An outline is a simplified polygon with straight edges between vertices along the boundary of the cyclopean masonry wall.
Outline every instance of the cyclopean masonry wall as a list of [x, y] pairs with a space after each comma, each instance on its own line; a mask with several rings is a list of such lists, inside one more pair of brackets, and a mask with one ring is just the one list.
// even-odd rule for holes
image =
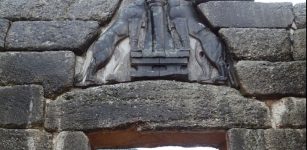
[[[178, 134], [185, 133], [210, 133], [204, 142], [173, 143], [181, 146], [206, 145], [229, 150], [306, 150], [306, 4], [298, 4], [294, 6], [290, 3], [257, 3], [250, 1], [220, 1], [198, 2], [195, 6], [201, 19], [224, 43], [233, 63], [233, 69], [239, 88], [234, 88], [224, 85], [215, 85], [169, 80], [146, 80], [95, 86], [77, 87], [74, 81], [76, 74], [80, 68], [80, 59], [92, 43], [97, 39], [100, 32], [115, 18], [117, 10], [129, 0], [91, 0], [87, 1], [77, 0], [62, 1], [58, 0], [45, 1], [35, 0], [22, 1], [18, 0], [0, 0], [0, 150], [7, 150], [86, 150], [97, 148], [97, 137], [107, 132], [116, 135], [128, 136], [133, 134], [114, 134], [121, 130], [132, 130], [137, 133], [149, 132], [153, 135], [164, 133]], [[210, 137], [216, 137], [226, 141], [226, 145], [220, 143], [210, 142]], [[100, 148], [130, 148], [121, 142], [122, 146], [114, 144], [109, 147]], [[127, 144], [131, 147], [147, 145], [144, 144]], [[159, 144], [147, 143], [149, 145], [160, 146]]]

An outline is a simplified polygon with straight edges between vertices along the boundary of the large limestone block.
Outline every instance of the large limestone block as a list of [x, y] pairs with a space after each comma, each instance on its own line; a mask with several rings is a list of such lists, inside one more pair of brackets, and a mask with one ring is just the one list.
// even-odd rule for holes
[[284, 62], [278, 62], [274, 63], [265, 61], [240, 61], [235, 65], [235, 69], [237, 73], [240, 84], [241, 89], [244, 94], [248, 96], [264, 97], [281, 96], [306, 96], [306, 61]]
[[191, 127], [214, 128], [227, 128], [244, 126], [249, 128], [260, 127], [258, 128], [270, 127], [270, 116], [268, 108], [264, 103], [256, 100], [245, 98], [236, 90], [228, 87], [183, 83], [172, 81], [146, 81], [142, 82], [138, 82], [113, 85], [108, 85], [80, 90], [74, 90], [61, 96], [55, 101], [51, 101], [47, 103], [46, 114], [45, 127], [51, 130], [88, 130], [104, 128], [115, 128], [126, 124], [144, 122], [149, 129], [158, 128], [184, 128]]
[[297, 28], [302, 29], [302, 28], [306, 28], [306, 3], [299, 3], [301, 4], [296, 4], [294, 7], [295, 22], [297, 27]]
[[24, 130], [0, 129], [0, 149], [3, 150], [52, 150], [52, 135], [40, 130]]
[[297, 128], [306, 127], [306, 98], [294, 98], [290, 97], [288, 98], [284, 98], [272, 104], [271, 109], [272, 107], [272, 119], [273, 127], [284, 128], [288, 128], [295, 127]]
[[[55, 139], [54, 150], [91, 150], [89, 140], [87, 136], [82, 132], [71, 132], [65, 131], [58, 134]], [[120, 136], [119, 138], [121, 138]]]
[[222, 37], [225, 41], [228, 49], [235, 59], [240, 60], [256, 60], [279, 61], [289, 61], [292, 59], [291, 50], [291, 43], [290, 32], [284, 29], [267, 29], [245, 28], [247, 29], [241, 28], [222, 28], [219, 32]]
[[296, 60], [306, 60], [306, 29], [300, 29], [295, 31], [294, 30], [293, 41], [293, 58]]
[[286, 28], [291, 26], [293, 22], [294, 16], [292, 10], [293, 8], [292, 3], [263, 3], [245, 2], [231, 1], [227, 2], [219, 1], [213, 1], [198, 5], [198, 7], [203, 14], [207, 19], [212, 26], [216, 28], [221, 27], [249, 28]]
[[19, 21], [13, 23], [8, 33], [6, 43], [8, 50], [34, 50], [38, 51], [55, 50], [64, 50], [83, 51], [91, 43], [89, 43], [92, 39], [96, 33], [99, 26], [97, 21], [93, 21]]
[[8, 29], [9, 29], [10, 23], [8, 20], [4, 19], [1, 19], [0, 17], [0, 50], [3, 49], [4, 49], [5, 40]]
[[0, 0], [0, 18], [6, 18], [12, 20], [68, 20], [94, 20], [99, 21], [103, 23], [111, 18], [119, 4], [121, 0], [49, 0], [45, 1], [39, 0]]
[[44, 111], [43, 113], [44, 107], [43, 87], [39, 86], [29, 85], [31, 86], [18, 86], [0, 87], [0, 127], [13, 128], [23, 128], [29, 126], [38, 125], [43, 123]]
[[242, 129], [231, 129], [228, 133], [228, 138], [229, 140], [228, 145], [228, 149], [231, 150], [305, 150], [306, 148], [306, 129], [300, 130], [302, 129], [287, 129], [283, 130], [279, 129], [278, 130], [272, 129], [264, 130], [262, 129], [258, 130]]
[[52, 97], [65, 91], [73, 85], [74, 70], [75, 64], [75, 56], [72, 52], [66, 51], [60, 51], [58, 52], [10, 52], [0, 53], [0, 85], [4, 86], [6, 85], [19, 84], [38, 84], [43, 85], [44, 89], [45, 96]]

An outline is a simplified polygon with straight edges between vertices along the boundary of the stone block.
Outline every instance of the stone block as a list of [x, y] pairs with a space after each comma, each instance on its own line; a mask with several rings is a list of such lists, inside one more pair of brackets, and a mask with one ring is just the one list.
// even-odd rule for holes
[[13, 128], [23, 128], [29, 126], [41, 124], [43, 123], [43, 113], [44, 105], [43, 88], [40, 86], [29, 85], [31, 86], [20, 86], [4, 87], [0, 87], [0, 127]]
[[255, 1], [253, 0], [192, 0], [197, 4], [204, 3], [210, 1]]
[[48, 97], [52, 97], [63, 92], [72, 87], [73, 83], [74, 72], [75, 62], [75, 56], [72, 52], [66, 51], [61, 51], [57, 52], [10, 52], [0, 53], [0, 85], [3, 86], [15, 84], [19, 85], [22, 84], [38, 84], [43, 85], [44, 89], [44, 94]]
[[251, 96], [260, 97], [291, 96], [306, 96], [306, 61], [282, 62], [278, 62], [274, 63], [265, 61], [240, 61], [235, 65], [235, 69], [237, 73], [240, 84], [241, 89], [245, 96]]
[[99, 21], [103, 23], [111, 18], [119, 4], [120, 4], [120, 0], [85, 0], [87, 1], [81, 0], [50, 0], [46, 1], [36, 0], [26, 0], [28, 1], [20, 0], [0, 0], [0, 18], [6, 18], [10, 20], [33, 20], [40, 21], [45, 20], [43, 21], [58, 20], [94, 20]]
[[213, 1], [198, 5], [198, 7], [202, 13], [207, 19], [210, 24], [215, 28], [229, 27], [240, 28], [286, 28], [291, 26], [293, 22], [294, 16], [292, 10], [293, 8], [292, 3], [266, 3], [244, 2], [233, 1], [225, 2]]
[[267, 106], [263, 103], [252, 99], [244, 98], [239, 91], [228, 87], [204, 85], [171, 81], [145, 81], [143, 82], [126, 83], [114, 85], [108, 85], [80, 90], [74, 90], [61, 96], [55, 101], [51, 101], [47, 103], [46, 112], [45, 127], [49, 130], [81, 130], [83, 131], [96, 129], [113, 128], [133, 123], [143, 122], [148, 129], [163, 128], [187, 128], [191, 127], [204, 128], [227, 128], [237, 127], [262, 128], [271, 126], [269, 110]]
[[85, 0], [87, 1], [81, 0], [72, 0], [74, 1], [72, 5], [71, 4], [67, 12], [67, 18], [75, 19], [80, 20], [94, 20], [98, 21], [103, 24], [104, 24], [109, 20], [110, 20], [117, 9], [119, 4], [120, 4], [120, 0]]
[[228, 49], [232, 55], [236, 60], [258, 60], [263, 61], [261, 60], [272, 61], [292, 61], [291, 47], [291, 43], [290, 32], [284, 29], [267, 29], [245, 28], [222, 28], [219, 32], [228, 47]]
[[265, 150], [265, 143], [264, 134], [264, 130], [257, 130], [239, 129], [231, 129], [228, 133], [228, 150]]
[[297, 128], [306, 127], [306, 98], [295, 98], [289, 97], [291, 98], [284, 98], [279, 101], [275, 102], [271, 107], [272, 109], [272, 119], [273, 127], [282, 128], [288, 128], [295, 127]]
[[229, 140], [228, 145], [229, 150], [305, 150], [306, 148], [306, 129], [300, 130], [301, 129], [294, 130], [296, 129], [287, 129], [283, 130], [279, 129], [278, 130], [272, 129], [265, 130], [261, 129], [257, 130], [245, 129], [231, 129], [228, 133], [228, 138]]
[[6, 48], [9, 50], [29, 50], [33, 51], [62, 50], [72, 50], [77, 52], [84, 51], [85, 49], [90, 43], [92, 39], [95, 35], [99, 26], [98, 22], [92, 21], [20, 21], [12, 23], [11, 28], [8, 33], [6, 41]]
[[306, 3], [299, 3], [301, 4], [296, 4], [294, 7], [295, 23], [298, 29], [306, 28]]
[[64, 131], [57, 135], [56, 139], [55, 140], [54, 150], [91, 150], [89, 140], [87, 136], [82, 132], [70, 132]]
[[9, 29], [10, 23], [8, 20], [4, 19], [1, 19], [0, 17], [0, 50], [3, 49], [4, 49], [5, 40], [8, 29]]
[[0, 129], [0, 149], [3, 150], [52, 150], [52, 135], [40, 130], [33, 130], [27, 129], [29, 130], [4, 129]]
[[293, 41], [293, 58], [296, 60], [306, 60], [306, 29], [300, 29], [295, 31], [294, 30]]

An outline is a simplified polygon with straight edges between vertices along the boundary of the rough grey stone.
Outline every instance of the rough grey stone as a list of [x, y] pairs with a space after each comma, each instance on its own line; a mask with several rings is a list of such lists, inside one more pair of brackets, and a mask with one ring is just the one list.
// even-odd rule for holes
[[0, 0], [0, 18], [6, 18], [12, 20], [68, 20], [66, 19], [72, 20], [76, 19], [81, 20], [94, 20], [104, 22], [110, 19], [116, 10], [121, 0], [50, 0], [46, 1], [38, 0], [26, 0], [28, 1], [20, 0]]
[[272, 107], [272, 122], [274, 127], [283, 128], [296, 127], [300, 128], [301, 127], [306, 127], [306, 98], [295, 98], [289, 97], [291, 98], [285, 98], [280, 100], [280, 101], [273, 103]]
[[54, 150], [91, 150], [89, 140], [87, 136], [82, 132], [69, 132], [66, 131], [62, 132], [56, 137], [55, 142]]
[[6, 44], [8, 50], [29, 50], [33, 51], [34, 50], [38, 51], [55, 50], [61, 50], [65, 49], [66, 50], [83, 51], [84, 49], [89, 43], [94, 36], [97, 31], [98, 27], [99, 27], [98, 22], [94, 21], [19, 21], [12, 24], [11, 28], [8, 33], [7, 37]]
[[299, 29], [294, 32], [293, 39], [293, 56], [295, 60], [306, 60], [306, 29]]
[[265, 150], [265, 143], [264, 134], [264, 130], [257, 130], [239, 129], [231, 129], [228, 133], [228, 149], [231, 150]]
[[286, 129], [284, 130], [266, 130], [264, 136], [266, 143], [266, 148], [270, 150], [306, 150], [306, 129], [299, 130], [301, 129], [295, 130], [290, 129]]
[[0, 17], [0, 50], [3, 49], [4, 49], [5, 40], [8, 29], [9, 29], [10, 23], [8, 20], [4, 19], [1, 19]]
[[293, 8], [292, 3], [265, 3], [243, 2], [217, 2], [213, 1], [198, 5], [198, 7], [203, 14], [207, 19], [212, 26], [216, 28], [218, 27], [222, 27], [253, 28], [284, 28], [289, 27], [292, 25], [294, 17], [293, 15], [292, 8]]
[[271, 129], [266, 130], [260, 129], [261, 130], [239, 129], [232, 129], [228, 132], [228, 136], [229, 142], [228, 141], [229, 149], [230, 150], [305, 150], [306, 148], [306, 129], [300, 130], [288, 129], [284, 130], [278, 129], [279, 130]]
[[260, 97], [283, 96], [306, 96], [306, 61], [284, 62], [279, 62], [275, 63], [263, 61], [240, 61], [235, 65], [235, 69], [237, 73], [239, 82], [240, 82], [241, 89], [244, 95], [251, 96]]
[[10, 52], [0, 53], [0, 85], [5, 86], [5, 85], [20, 84], [42, 84], [44, 88], [44, 92], [46, 97], [52, 97], [70, 88], [73, 84], [74, 69], [75, 61], [75, 57], [73, 53], [68, 51], [60, 51], [58, 52]]
[[183, 83], [172, 81], [146, 81], [142, 82], [138, 82], [113, 85], [107, 85], [81, 90], [74, 90], [61, 96], [55, 101], [47, 102], [45, 125], [48, 130], [89, 130], [103, 128], [114, 128], [131, 123], [144, 122], [149, 129], [162, 128], [185, 128], [189, 127], [212, 128], [226, 128], [246, 126], [251, 128], [256, 127], [262, 128], [271, 126], [269, 110], [264, 103], [252, 99], [244, 98], [237, 90], [227, 87], [195, 84], [191, 83]]
[[50, 20], [63, 17], [63, 10], [69, 6], [69, 1], [55, 0], [44, 1], [38, 0], [26, 0], [28, 1], [20, 0], [1, 0], [0, 3], [0, 17], [5, 18], [6, 18], [13, 21], [18, 20]]
[[204, 3], [210, 1], [255, 1], [253, 0], [194, 0], [192, 1], [196, 4]]
[[111, 18], [118, 7], [120, 0], [85, 0], [87, 1], [81, 0], [74, 0], [74, 3], [71, 5], [70, 6], [67, 12], [68, 14], [68, 18], [76, 19], [81, 20], [96, 20], [101, 22], [102, 23], [106, 22], [107, 20], [111, 19]]
[[297, 28], [301, 29], [302, 28], [306, 28], [306, 3], [299, 3], [301, 4], [296, 4], [294, 7], [295, 22], [297, 27]]
[[51, 138], [53, 136], [45, 132], [37, 130], [20, 130], [4, 129], [0, 129], [0, 149], [3, 150], [51, 150], [52, 148], [52, 143]]
[[22, 86], [4, 87], [0, 87], [0, 127], [12, 128], [15, 127], [20, 128], [43, 123], [43, 113], [44, 105], [43, 88], [39, 86], [30, 85], [32, 86]]
[[240, 60], [257, 60], [278, 61], [292, 61], [290, 32], [284, 29], [267, 29], [245, 28], [247, 29], [241, 28], [222, 28], [219, 32], [222, 37], [225, 41], [230, 51], [235, 59]]

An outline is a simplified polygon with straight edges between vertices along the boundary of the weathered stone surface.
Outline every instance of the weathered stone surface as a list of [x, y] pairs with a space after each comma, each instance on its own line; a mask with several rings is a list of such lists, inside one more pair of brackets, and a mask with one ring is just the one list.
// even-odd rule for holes
[[284, 62], [280, 62], [274, 63], [263, 61], [240, 61], [235, 65], [235, 69], [237, 73], [241, 88], [244, 94], [248, 96], [264, 97], [279, 96], [306, 96], [306, 61]]
[[192, 0], [197, 4], [204, 3], [210, 1], [255, 1], [253, 0]]
[[60, 51], [58, 52], [10, 52], [0, 53], [0, 85], [4, 86], [14, 84], [42, 84], [44, 88], [45, 96], [52, 97], [66, 90], [73, 85], [74, 68], [75, 62], [75, 57], [73, 53], [69, 52]]
[[293, 15], [292, 8], [293, 8], [292, 3], [265, 3], [243, 2], [216, 2], [212, 1], [198, 5], [198, 7], [203, 14], [208, 20], [211, 25], [216, 28], [221, 27], [254, 28], [262, 27], [265, 28], [284, 28], [289, 27], [292, 25], [294, 17]]
[[294, 129], [278, 130], [271, 129], [265, 130], [261, 130], [239, 129], [231, 129], [228, 134], [229, 144], [228, 142], [229, 148], [229, 150], [305, 150], [306, 148], [306, 130], [292, 130]]
[[189, 127], [212, 128], [228, 128], [242, 126], [251, 127], [270, 127], [270, 118], [269, 111], [265, 104], [255, 100], [242, 97], [238, 91], [232, 88], [188, 83], [183, 83], [172, 81], [146, 81], [144, 82], [138, 82], [103, 86], [81, 90], [74, 90], [63, 95], [55, 101], [51, 101], [47, 103], [46, 114], [45, 127], [51, 130], [87, 130], [103, 128], [113, 128], [131, 123], [142, 122], [146, 123], [150, 129], [155, 128], [184, 128]]
[[92, 21], [21, 21], [19, 22], [14, 22], [11, 27], [8, 33], [6, 43], [7, 49], [12, 50], [33, 50], [39, 51], [52, 50], [63, 50], [63, 49], [67, 50], [82, 51], [89, 43], [94, 36], [99, 26], [98, 22]]
[[1, 19], [0, 17], [0, 50], [3, 49], [4, 49], [5, 39], [6, 35], [10, 25], [10, 22], [8, 20], [4, 19]]
[[110, 19], [113, 15], [120, 2], [120, 0], [85, 0], [87, 1], [81, 0], [74, 0], [74, 3], [71, 5], [70, 6], [67, 12], [68, 18], [76, 19], [81, 20], [96, 20], [101, 22], [102, 23], [103, 23]]
[[82, 132], [70, 132], [64, 131], [66, 132], [62, 132], [58, 135], [57, 136], [55, 140], [54, 150], [91, 150], [88, 137]]
[[306, 98], [293, 98], [289, 97], [291, 98], [285, 98], [277, 102], [273, 103], [272, 108], [272, 117], [273, 121], [272, 122], [274, 127], [282, 128], [297, 127], [306, 127]]
[[306, 60], [306, 29], [299, 29], [294, 32], [293, 39], [293, 56], [295, 60]]
[[229, 50], [232, 54], [235, 59], [240, 60], [257, 60], [278, 61], [289, 61], [292, 59], [291, 50], [291, 45], [290, 32], [284, 29], [267, 29], [245, 28], [247, 29], [241, 28], [222, 28], [219, 32], [222, 37], [225, 41], [227, 45]]
[[43, 124], [43, 111], [44, 107], [43, 88], [39, 86], [30, 85], [32, 86], [22, 86], [4, 87], [0, 87], [0, 127], [8, 127], [10, 128], [15, 127], [20, 128], [37, 124]]
[[0, 149], [3, 150], [51, 150], [52, 148], [52, 143], [51, 138], [53, 136], [45, 132], [37, 130], [14, 130], [0, 129]]
[[306, 3], [299, 3], [301, 4], [296, 4], [294, 7], [295, 22], [298, 29], [305, 28], [306, 28]]
[[306, 129], [299, 130], [301, 129], [295, 130], [290, 129], [287, 129], [283, 130], [267, 130], [264, 132], [264, 136], [266, 143], [266, 149], [273, 150], [306, 150]]
[[264, 134], [264, 130], [257, 130], [239, 129], [231, 129], [228, 133], [228, 149], [231, 150], [265, 150], [265, 143]]
[[116, 10], [121, 0], [85, 0], [50, 0], [46, 1], [36, 0], [26, 0], [28, 1], [20, 0], [0, 0], [0, 18], [6, 18], [12, 20], [65, 20], [69, 19], [72, 20], [76, 19], [81, 20], [94, 20], [104, 22], [110, 19]]

